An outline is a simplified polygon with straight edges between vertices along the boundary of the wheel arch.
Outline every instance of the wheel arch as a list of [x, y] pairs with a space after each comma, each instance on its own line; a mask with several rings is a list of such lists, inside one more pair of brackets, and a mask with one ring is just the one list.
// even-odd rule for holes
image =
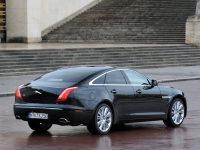
[[[103, 100], [96, 106], [94, 110], [95, 110], [93, 113], [92, 119], [93, 118], [96, 111], [98, 107], [102, 104], [106, 104], [110, 107], [113, 114], [113, 124], [116, 124], [118, 121], [115, 111], [114, 107], [110, 101], [106, 99]], [[91, 119], [91, 121], [92, 121], [92, 120]]]

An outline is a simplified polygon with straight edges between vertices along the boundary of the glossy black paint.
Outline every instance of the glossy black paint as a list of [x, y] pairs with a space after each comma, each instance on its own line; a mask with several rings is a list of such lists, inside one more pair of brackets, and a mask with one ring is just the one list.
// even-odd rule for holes
[[[162, 98], [161, 93], [159, 87], [155, 86], [150, 86], [144, 85], [146, 86], [135, 86], [133, 87], [136, 94], [135, 95], [135, 105], [134, 118], [139, 119], [145, 119], [161, 118], [161, 106]], [[142, 91], [138, 93], [137, 91]]]
[[[169, 107], [172, 100], [177, 97], [181, 98], [185, 104], [186, 109], [187, 107], [187, 103], [182, 91], [167, 86], [157, 85], [155, 81], [151, 82], [151, 80], [143, 76], [147, 81], [148, 84], [143, 85], [135, 84], [130, 84], [130, 80], [126, 75], [123, 70], [129, 68], [122, 68], [106, 66], [97, 67], [90, 66], [86, 67], [79, 67], [60, 69], [63, 70], [71, 69], [74, 71], [88, 71], [87, 76], [82, 77], [81, 74], [77, 81], [70, 82], [70, 80], [65, 82], [58, 82], [58, 79], [54, 79], [49, 81], [41, 81], [41, 77], [25, 85], [20, 89], [23, 100], [19, 100], [15, 97], [14, 112], [15, 116], [18, 115], [23, 121], [28, 121], [27, 114], [30, 112], [41, 112], [49, 114], [49, 120], [31, 119], [40, 122], [48, 122], [61, 125], [76, 125], [83, 124], [85, 125], [90, 124], [96, 109], [101, 103], [107, 103], [111, 108], [114, 115], [114, 124], [125, 122], [143, 121], [160, 120], [165, 120], [167, 117]], [[93, 85], [91, 81], [102, 75], [102, 79], [97, 82], [106, 82], [108, 73], [113, 71], [120, 71], [125, 82], [125, 84], [99, 84]], [[57, 103], [56, 100], [65, 88], [69, 88], [77, 85], [78, 89], [70, 93], [68, 98], [65, 102]], [[64, 123], [60, 123], [59, 118], [65, 118], [70, 122]]]

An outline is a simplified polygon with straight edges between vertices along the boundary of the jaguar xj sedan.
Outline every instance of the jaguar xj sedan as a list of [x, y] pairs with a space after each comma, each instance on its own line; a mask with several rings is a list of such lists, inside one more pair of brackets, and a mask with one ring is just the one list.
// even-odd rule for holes
[[128, 68], [124, 68], [107, 66], [80, 66], [78, 67], [63, 68], [46, 74], [29, 83], [19, 86], [16, 90], [14, 109], [14, 114], [17, 119], [27, 121], [30, 128], [36, 131], [46, 131], [51, 128], [52, 124], [77, 126], [80, 125], [85, 125], [90, 133], [95, 134], [106, 134], [109, 132], [113, 125], [117, 124], [134, 122], [147, 121], [163, 120], [164, 124], [169, 127], [177, 127], [181, 125], [187, 114], [187, 103], [183, 92], [177, 89], [167, 86], [159, 85], [156, 80], [151, 80], [137, 71]]

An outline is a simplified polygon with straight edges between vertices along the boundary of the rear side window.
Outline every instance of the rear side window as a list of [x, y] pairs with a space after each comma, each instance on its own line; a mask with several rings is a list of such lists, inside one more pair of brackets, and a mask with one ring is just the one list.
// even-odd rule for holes
[[126, 84], [125, 78], [124, 77], [122, 73], [120, 72], [122, 71], [117, 70], [119, 71], [114, 71], [106, 74], [106, 77], [105, 84]]
[[94, 73], [90, 71], [81, 71], [70, 69], [64, 69], [60, 70], [57, 70], [46, 74], [35, 80], [41, 81], [54, 82], [78, 82], [82, 80], [88, 76]]
[[93, 83], [94, 84], [104, 84], [105, 82], [105, 75], [102, 76], [96, 79]]

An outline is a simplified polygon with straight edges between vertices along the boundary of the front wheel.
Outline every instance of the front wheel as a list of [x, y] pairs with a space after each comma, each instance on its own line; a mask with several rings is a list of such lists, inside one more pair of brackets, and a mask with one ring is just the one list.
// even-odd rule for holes
[[111, 108], [106, 104], [101, 104], [97, 109], [95, 113], [92, 121], [91, 124], [87, 125], [87, 128], [90, 133], [95, 134], [107, 134], [110, 130], [112, 126], [113, 120], [113, 114]]
[[30, 121], [28, 121], [28, 124], [31, 129], [37, 131], [44, 131], [42, 132], [49, 130], [51, 128], [52, 124], [48, 123], [42, 123]]
[[169, 108], [167, 120], [163, 120], [164, 124], [169, 127], [177, 127], [181, 125], [184, 119], [185, 115], [185, 108], [184, 104], [182, 100], [178, 98], [177, 98], [173, 100]]

